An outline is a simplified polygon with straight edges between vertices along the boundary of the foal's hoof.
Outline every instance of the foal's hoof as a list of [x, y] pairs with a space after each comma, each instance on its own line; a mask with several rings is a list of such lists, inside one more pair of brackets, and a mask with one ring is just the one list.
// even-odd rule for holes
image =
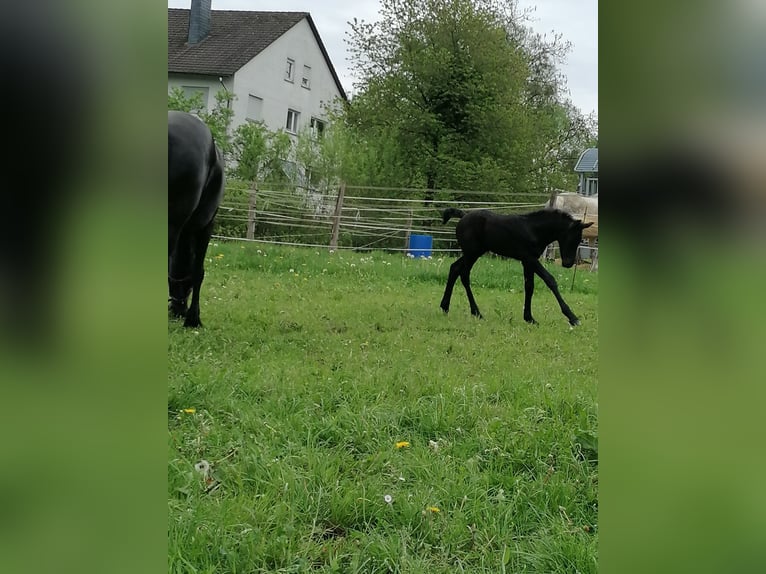
[[526, 322], [531, 325], [539, 325], [539, 323], [533, 318], [528, 318], [530, 319], [525, 319], [525, 323]]
[[444, 314], [448, 314], [449, 310], [449, 308], [447, 307], [440, 306], [440, 308], [443, 312]]
[[569, 321], [571, 326], [579, 326], [580, 324], [580, 323], [579, 319], [575, 318], [575, 319]]

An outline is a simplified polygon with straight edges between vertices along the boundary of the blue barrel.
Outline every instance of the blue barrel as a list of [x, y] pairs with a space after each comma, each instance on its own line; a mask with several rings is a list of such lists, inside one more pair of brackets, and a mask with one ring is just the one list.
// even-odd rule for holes
[[423, 235], [411, 234], [409, 241], [409, 247], [407, 253], [415, 257], [421, 257], [426, 258], [431, 256], [433, 240], [432, 236], [428, 235]]

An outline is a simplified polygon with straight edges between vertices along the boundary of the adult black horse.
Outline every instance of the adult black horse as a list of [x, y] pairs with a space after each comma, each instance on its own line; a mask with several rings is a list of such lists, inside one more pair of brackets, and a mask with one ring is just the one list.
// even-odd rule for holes
[[[204, 262], [216, 214], [224, 193], [224, 163], [209, 128], [202, 121], [192, 114], [176, 111], [168, 111], [168, 250], [169, 310], [175, 317], [185, 317], [184, 326], [189, 327], [201, 327], [199, 304], [200, 289], [204, 278]], [[191, 302], [187, 308], [187, 301], [191, 293]]]
[[442, 214], [445, 225], [451, 217], [461, 218], [456, 227], [456, 236], [463, 255], [451, 265], [443, 298], [440, 305], [444, 313], [448, 312], [455, 280], [460, 277], [468, 298], [472, 315], [481, 318], [481, 314], [475, 301], [470, 286], [470, 271], [477, 260], [488, 251], [521, 261], [524, 270], [525, 288], [524, 320], [529, 323], [536, 323], [531, 312], [531, 301], [534, 289], [534, 274], [538, 275], [555, 296], [563, 313], [573, 326], [580, 322], [560, 295], [555, 279], [538, 261], [546, 247], [555, 240], [559, 242], [562, 265], [568, 268], [574, 265], [578, 247], [582, 238], [582, 231], [593, 223], [583, 223], [564, 212], [554, 209], [545, 209], [521, 215], [500, 215], [487, 210], [479, 210], [468, 212], [453, 208], [446, 208]]

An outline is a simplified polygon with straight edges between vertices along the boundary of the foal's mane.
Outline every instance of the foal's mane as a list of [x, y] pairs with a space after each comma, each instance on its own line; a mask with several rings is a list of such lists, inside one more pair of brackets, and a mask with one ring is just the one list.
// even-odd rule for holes
[[545, 221], [560, 221], [568, 223], [576, 221], [576, 219], [566, 212], [555, 208], [546, 207], [545, 208], [524, 214], [525, 217], [532, 220]]

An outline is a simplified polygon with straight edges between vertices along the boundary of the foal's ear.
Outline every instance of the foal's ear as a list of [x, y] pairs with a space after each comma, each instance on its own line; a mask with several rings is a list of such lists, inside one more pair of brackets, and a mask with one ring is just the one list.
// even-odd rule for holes
[[594, 222], [582, 223], [581, 221], [580, 224], [581, 229], [585, 229], [593, 225]]

